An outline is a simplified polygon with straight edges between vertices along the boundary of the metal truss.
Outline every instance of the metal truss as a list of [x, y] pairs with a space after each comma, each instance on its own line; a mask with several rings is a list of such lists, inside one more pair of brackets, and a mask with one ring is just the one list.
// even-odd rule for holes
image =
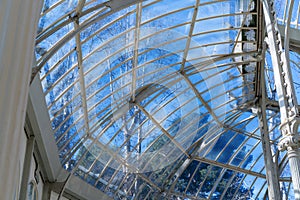
[[[200, 8], [226, 4], [226, 0], [201, 3], [199, 0], [176, 7], [168, 12], [144, 19], [144, 12], [160, 5], [161, 1], [123, 0], [113, 0], [102, 2], [80, 0], [75, 8], [59, 16], [39, 32], [36, 41], [37, 48], [45, 44], [51, 37], [68, 25], [72, 27], [44, 49], [38, 56], [37, 64], [33, 69], [32, 78], [47, 65], [49, 69], [41, 74], [41, 81], [44, 85], [44, 94], [48, 102], [47, 107], [50, 113], [61, 102], [65, 102], [54, 112], [50, 114], [50, 121], [53, 125], [53, 132], [57, 134], [56, 143], [61, 154], [61, 161], [63, 165], [71, 163], [81, 149], [86, 149], [71, 170], [71, 174], [82, 174], [84, 180], [95, 179], [94, 186], [105, 185], [100, 190], [116, 196], [138, 199], [144, 188], [149, 191], [145, 198], [152, 196], [156, 198], [175, 196], [179, 198], [200, 199], [199, 195], [213, 167], [222, 168], [208, 197], [212, 198], [227, 169], [234, 171], [234, 175], [226, 184], [220, 198], [225, 198], [226, 191], [231, 185], [235, 175], [243, 174], [239, 187], [247, 178], [252, 179], [249, 188], [254, 188], [258, 180], [265, 181], [256, 195], [265, 196], [267, 184], [269, 199], [280, 199], [279, 182], [291, 182], [290, 177], [279, 177], [287, 161], [286, 156], [277, 164], [276, 156], [271, 147], [278, 142], [276, 138], [270, 138], [269, 134], [279, 127], [268, 127], [268, 122], [278, 115], [267, 115], [267, 110], [281, 113], [283, 136], [279, 148], [288, 150], [288, 157], [292, 165], [298, 167], [299, 163], [297, 148], [299, 137], [294, 133], [298, 123], [298, 107], [289, 69], [289, 43], [291, 34], [294, 49], [299, 41], [292, 33], [294, 29], [290, 30], [291, 13], [285, 13], [285, 24], [284, 45], [281, 44], [280, 30], [277, 26], [272, 2], [265, 0], [241, 1], [240, 8], [229, 12], [219, 13], [201, 18]], [[143, 169], [131, 165], [124, 157], [134, 157], [134, 149], [140, 153], [137, 159], [143, 157], [165, 135], [174, 146], [174, 150], [170, 151], [169, 156], [178, 148], [183, 155], [172, 165], [162, 169], [162, 174], [167, 174], [161, 185], [154, 181], [158, 174], [140, 172], [147, 167], [156, 154], [151, 158]], [[198, 102], [202, 115], [191, 120], [201, 120], [208, 116], [207, 122], [199, 127], [191, 135], [212, 126], [216, 129], [201, 136], [187, 148], [180, 145], [193, 137], [188, 135], [179, 142], [170, 132], [175, 128], [175, 123], [166, 129], [162, 124], [182, 109], [194, 101]], [[267, 99], [265, 91], [264, 63], [265, 51], [263, 37], [263, 20], [265, 18], [268, 37], [267, 43], [271, 53], [279, 102]], [[183, 96], [188, 89], [193, 93], [193, 97], [188, 96], [183, 103], [158, 120], [154, 116], [176, 101], [176, 96], [166, 97], [164, 102], [153, 106], [153, 111], [146, 110], [167, 90], [155, 87], [160, 84], [170, 88], [181, 81], [187, 84], [187, 89], [178, 92], [178, 96]], [[189, 20], [171, 23], [156, 31], [141, 35], [141, 29], [173, 15], [179, 15], [190, 10]], [[188, 194], [188, 189], [201, 163], [209, 164], [208, 172], [194, 195]], [[184, 192], [175, 191], [179, 178], [194, 160], [200, 163], [188, 181]], [[98, 41], [108, 28], [124, 21], [128, 17], [134, 18], [132, 25], [105, 40]], [[78, 55], [75, 62], [66, 71], [47, 86], [47, 81], [63, 63], [74, 54]], [[230, 143], [240, 136], [244, 138], [225, 164], [217, 161], [226, 151]], [[223, 149], [215, 155], [215, 159], [208, 158], [220, 138], [229, 132], [233, 135], [227, 142]], [[222, 19], [229, 25], [204, 29], [199, 28], [199, 24]], [[172, 51], [156, 55], [145, 61], [140, 61], [154, 49], [163, 49], [172, 46]], [[175, 55], [180, 55], [178, 59], [159, 68], [145, 71], [150, 66], [166, 60]], [[142, 42], [153, 40], [159, 34], [165, 35], [163, 40], [153, 44], [150, 48], [140, 49]], [[82, 166], [88, 154], [95, 146], [101, 151], [93, 157], [91, 163], [86, 167]], [[58, 1], [41, 13], [41, 18], [45, 17], [66, 2]], [[106, 153], [110, 155], [101, 172], [94, 171], [100, 159]], [[141, 146], [156, 129], [162, 132], [141, 151]], [[102, 177], [114, 162], [120, 164], [107, 181]], [[155, 84], [144, 85], [140, 88], [137, 84], [160, 73], [162, 75], [155, 80]], [[78, 68], [78, 76], [64, 87], [62, 82]], [[113, 126], [118, 127], [105, 144], [101, 139]], [[244, 158], [237, 166], [233, 164], [234, 159], [247, 147]], [[235, 38], [218, 38], [212, 35], [223, 33], [236, 33]], [[112, 52], [105, 50], [116, 42], [124, 42], [124, 45]], [[186, 29], [186, 33], [168, 38], [168, 31], [174, 31]], [[126, 132], [123, 141], [119, 141], [113, 152], [110, 148], [122, 133]], [[225, 80], [204, 87], [206, 80], [221, 78]], [[208, 97], [209, 93], [226, 84], [226, 90]], [[66, 97], [78, 84], [81, 90], [65, 101]], [[201, 54], [201, 49], [215, 48], [216, 51], [208, 55]], [[293, 181], [296, 191], [300, 186], [294, 178], [300, 176], [293, 170]], [[222, 98], [228, 95], [228, 100], [213, 106], [212, 102]], [[251, 155], [254, 161], [247, 168], [243, 165]], [[69, 42], [71, 48], [62, 54], [58, 54]], [[192, 109], [181, 117], [187, 119], [194, 113]], [[129, 117], [123, 114], [123, 109], [133, 110]], [[226, 52], [218, 51], [221, 46], [230, 46]], [[153, 126], [142, 133], [143, 127], [148, 123]], [[131, 76], [131, 81], [119, 84], [123, 79]], [[65, 110], [71, 107], [73, 111], [68, 115], [64, 115]], [[201, 37], [216, 38], [211, 41], [200, 40]], [[134, 136], [139, 137], [135, 144], [130, 143]], [[94, 40], [96, 41], [88, 52], [87, 47]], [[122, 59], [114, 64], [114, 59], [121, 55]], [[90, 29], [91, 33], [83, 38], [84, 32]], [[205, 79], [196, 76], [202, 73], [206, 75]], [[144, 115], [144, 120], [137, 122], [140, 115]], [[177, 69], [170, 73], [164, 74], [168, 69]], [[182, 131], [188, 130], [193, 125], [189, 124]], [[136, 196], [131, 196], [131, 190], [136, 190]], [[100, 75], [95, 72], [106, 67]], [[93, 28], [98, 23], [103, 23], [101, 27]], [[107, 23], [102, 21], [114, 16]], [[53, 100], [47, 97], [55, 93]], [[292, 147], [293, 157], [289, 156]], [[228, 20], [237, 20], [230, 24]], [[220, 114], [218, 110], [227, 110]], [[122, 11], [122, 16], [115, 15]], [[257, 128], [250, 127], [257, 123]], [[108, 106], [109, 101], [115, 102]], [[178, 43], [183, 42], [182, 48]], [[261, 148], [262, 152], [255, 152]]]

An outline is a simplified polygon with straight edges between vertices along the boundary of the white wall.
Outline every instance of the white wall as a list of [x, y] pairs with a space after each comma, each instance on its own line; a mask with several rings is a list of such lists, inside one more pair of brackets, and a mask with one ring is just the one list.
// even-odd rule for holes
[[33, 57], [37, 23], [41, 9], [42, 0], [0, 0], [0, 73], [0, 114], [0, 192], [0, 199], [8, 200], [17, 199], [20, 188], [20, 176], [22, 171], [23, 141], [23, 133], [26, 108]]

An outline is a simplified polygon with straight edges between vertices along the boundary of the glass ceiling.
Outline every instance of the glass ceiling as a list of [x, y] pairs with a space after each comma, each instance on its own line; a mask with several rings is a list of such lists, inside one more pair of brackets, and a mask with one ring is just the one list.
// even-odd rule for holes
[[[133, 0], [113, 1], [95, 0], [44, 0], [36, 42], [37, 65], [53, 131], [62, 165], [66, 169], [115, 199], [263, 199], [267, 194], [266, 174], [257, 109], [257, 97], [260, 92], [260, 82], [265, 81], [267, 94], [270, 104], [267, 108], [268, 127], [274, 159], [278, 160], [280, 175], [280, 186], [286, 195], [293, 198], [293, 190], [285, 153], [278, 151], [276, 145], [281, 137], [279, 129], [280, 119], [271, 60], [266, 50], [265, 69], [265, 80], [259, 79], [263, 34], [262, 8], [258, 0], [184, 0], [143, 1]], [[291, 51], [290, 55], [297, 96], [299, 96], [299, 54]], [[275, 1], [279, 24], [285, 25], [289, 0]], [[291, 28], [299, 30], [299, 0], [294, 3]]]

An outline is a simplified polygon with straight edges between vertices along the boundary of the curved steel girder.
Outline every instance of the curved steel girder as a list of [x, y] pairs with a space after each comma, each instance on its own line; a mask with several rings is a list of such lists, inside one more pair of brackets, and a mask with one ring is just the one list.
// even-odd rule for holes
[[[223, 59], [226, 59], [228, 57], [223, 57]], [[56, 128], [56, 129], [57, 130], [59, 127]], [[205, 92], [204, 90], [203, 94]], [[202, 94], [201, 92], [200, 96]], [[67, 119], [68, 118], [64, 119], [67, 120]], [[63, 124], [63, 123], [64, 122], [60, 123]], [[220, 60], [222, 60], [221, 58]], [[130, 73], [129, 71], [128, 73]], [[206, 62], [206, 64], [207, 64], [207, 63]], [[217, 67], [217, 66], [216, 65], [216, 67]], [[217, 97], [216, 96], [216, 98], [217, 98]]]
[[[144, 1], [142, 0], [121, 0], [123, 1], [117, 0], [111, 0], [107, 2], [102, 4], [100, 4], [104, 7], [109, 7], [110, 11], [104, 14], [94, 18], [89, 21], [85, 22], [82, 24], [76, 29], [71, 32], [67, 35], [54, 46], [51, 51], [46, 53], [43, 57], [40, 63], [32, 69], [32, 74], [31, 79], [31, 83], [32, 81], [36, 75], [44, 65], [61, 47], [69, 40], [86, 28], [92, 24], [120, 10], [129, 6]], [[85, 14], [87, 14], [93, 11], [89, 10], [87, 11], [90, 11]], [[75, 18], [73, 20], [77, 18], [75, 16]]]
[[[93, 18], [91, 18], [80, 25], [80, 27], [70, 32], [63, 38], [59, 41], [44, 55], [42, 57], [39, 61], [38, 66], [35, 67], [33, 76], [37, 73], [38, 69], [40, 69], [48, 60], [54, 53], [58, 51], [58, 50], [61, 46], [75, 35], [80, 32], [87, 27], [96, 22], [111, 14], [120, 10], [127, 6], [143, 1], [132, 1], [134, 0], [121, 2], [123, 3], [119, 5], [118, 4], [116, 0], [115, 1], [111, 1], [96, 6], [97, 8], [106, 6], [111, 8], [112, 9], [108, 12], [103, 14], [103, 15]], [[74, 16], [71, 21], [65, 23], [71, 23], [69, 22], [73, 21], [95, 10], [96, 9], [92, 8], [82, 12], [78, 17], [76, 13], [73, 14]], [[44, 39], [51, 34], [47, 34], [45, 37], [45, 35], [41, 35], [41, 37], [37, 39], [37, 43], [42, 40]], [[65, 24], [62, 24], [50, 30], [53, 33]], [[186, 9], [187, 8], [183, 8], [179, 10]], [[215, 32], [215, 30], [211, 31], [209, 32]], [[214, 18], [216, 16], [214, 16], [210, 18]], [[191, 23], [194, 24], [193, 20]], [[226, 14], [223, 16], [227, 16]], [[127, 4], [124, 3], [127, 2]], [[237, 15], [239, 14], [238, 12]]]

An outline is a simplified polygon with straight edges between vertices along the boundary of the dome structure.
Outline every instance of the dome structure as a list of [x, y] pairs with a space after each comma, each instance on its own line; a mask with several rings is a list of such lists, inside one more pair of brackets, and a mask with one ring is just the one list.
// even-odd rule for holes
[[[275, 160], [280, 167], [277, 172], [280, 185], [287, 195], [292, 195], [291, 176], [288, 170], [286, 154], [279, 152], [276, 146], [281, 136], [279, 129], [280, 119], [274, 77], [274, 72], [269, 51], [264, 41], [266, 33], [263, 16], [263, 6], [258, 0], [202, 1], [197, 0], [181, 1], [53, 1], [45, 0], [38, 28], [38, 35], [36, 41], [36, 52], [37, 64], [52, 128], [62, 164], [72, 175], [76, 175], [115, 199], [263, 199], [267, 193], [267, 177], [266, 159]], [[286, 23], [286, 19], [290, 14], [292, 18], [291, 29], [298, 29], [297, 1], [291, 14], [282, 9], [283, 2], [275, 2], [274, 8], [278, 14], [278, 23], [283, 27]], [[291, 51], [290, 56], [294, 60], [292, 71], [296, 72], [299, 67], [299, 55]], [[262, 96], [266, 97], [264, 108], [260, 105]], [[266, 158], [266, 148], [272, 157]], [[267, 127], [259, 127], [262, 120]], [[264, 144], [266, 137], [268, 142]]]
[[[35, 38], [35, 59], [30, 82], [30, 96], [25, 129], [42, 136], [37, 136], [38, 157], [41, 161], [43, 182], [53, 182], [59, 199], [63, 197], [71, 199], [93, 199], [89, 191], [79, 192], [81, 185], [88, 184], [91, 191], [98, 191], [102, 196], [98, 199], [171, 199], [299, 199], [300, 158], [298, 129], [299, 117], [299, 93], [300, 41], [299, 0], [183, 0], [44, 0]], [[77, 178], [76, 188], [71, 180]]]

